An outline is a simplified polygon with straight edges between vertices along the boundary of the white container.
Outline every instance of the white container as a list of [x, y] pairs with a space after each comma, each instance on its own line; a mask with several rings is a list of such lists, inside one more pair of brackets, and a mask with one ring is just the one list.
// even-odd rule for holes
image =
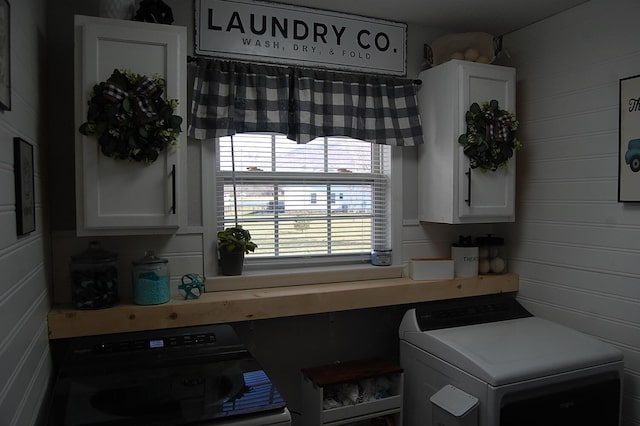
[[454, 278], [454, 262], [452, 259], [432, 258], [411, 258], [409, 264], [409, 276], [414, 280], [427, 280], [450, 279]]
[[477, 246], [470, 247], [462, 246], [457, 246], [453, 245], [451, 249], [451, 256], [455, 263], [454, 272], [455, 277], [473, 277], [478, 275], [478, 261], [479, 251]]
[[432, 396], [430, 399], [432, 406], [432, 424], [440, 426], [478, 426], [478, 409], [479, 399], [451, 385], [446, 385]]
[[127, 20], [133, 19], [135, 12], [135, 0], [99, 0], [99, 16], [109, 18]]

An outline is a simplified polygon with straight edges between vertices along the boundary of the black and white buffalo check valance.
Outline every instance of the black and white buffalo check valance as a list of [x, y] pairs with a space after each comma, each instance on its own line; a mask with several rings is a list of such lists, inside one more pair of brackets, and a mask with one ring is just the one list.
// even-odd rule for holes
[[196, 64], [189, 136], [202, 140], [248, 132], [272, 132], [286, 134], [288, 138], [304, 144], [320, 136], [346, 136], [374, 143], [401, 146], [413, 146], [423, 143], [421, 123], [418, 110], [415, 84], [412, 80], [370, 75], [360, 75], [213, 60], [199, 59]]
[[191, 118], [188, 131], [190, 136], [202, 140], [248, 132], [271, 132], [289, 134], [289, 99], [290, 71], [286, 68], [209, 60], [198, 60], [196, 65], [192, 104]]

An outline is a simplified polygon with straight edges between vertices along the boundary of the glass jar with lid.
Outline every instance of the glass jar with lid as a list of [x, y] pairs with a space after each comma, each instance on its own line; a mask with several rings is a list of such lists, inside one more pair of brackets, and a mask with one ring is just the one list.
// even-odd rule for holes
[[477, 238], [476, 241], [479, 248], [479, 255], [478, 270], [479, 274], [501, 274], [507, 272], [506, 255], [504, 244], [504, 239], [499, 237], [495, 237], [490, 234], [486, 236]]
[[72, 304], [74, 308], [84, 310], [99, 309], [111, 307], [118, 302], [118, 279], [117, 254], [104, 249], [98, 241], [92, 241], [87, 249], [81, 253], [71, 257], [70, 271], [71, 275]]
[[149, 305], [160, 304], [168, 302], [170, 298], [170, 281], [168, 260], [155, 256], [154, 251], [146, 251], [145, 256], [141, 259], [133, 261], [133, 272], [132, 276], [134, 300], [135, 303], [141, 305]]

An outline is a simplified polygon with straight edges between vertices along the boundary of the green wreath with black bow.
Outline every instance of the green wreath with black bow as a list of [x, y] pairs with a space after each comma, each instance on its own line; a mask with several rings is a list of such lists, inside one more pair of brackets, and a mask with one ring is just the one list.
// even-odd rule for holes
[[174, 99], [166, 99], [162, 97], [165, 81], [158, 76], [149, 77], [126, 70], [115, 69], [108, 80], [95, 85], [88, 104], [87, 121], [80, 126], [79, 130], [82, 135], [95, 135], [102, 153], [107, 157], [132, 160], [138, 162], [153, 163], [164, 149], [175, 145], [181, 129], [182, 117], [173, 114], [179, 102]]
[[516, 119], [514, 114], [499, 108], [498, 101], [492, 100], [488, 102], [483, 102], [481, 107], [478, 103], [473, 103], [465, 115], [466, 127], [466, 133], [460, 135], [458, 142], [463, 146], [464, 153], [470, 159], [470, 168], [495, 171], [499, 168], [507, 168], [508, 161], [513, 155], [515, 151], [519, 150], [522, 146], [520, 142], [516, 137], [516, 133], [519, 123]]

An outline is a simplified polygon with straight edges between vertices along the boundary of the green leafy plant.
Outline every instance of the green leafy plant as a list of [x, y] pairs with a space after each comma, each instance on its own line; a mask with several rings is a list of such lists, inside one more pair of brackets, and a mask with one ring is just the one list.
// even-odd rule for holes
[[165, 81], [157, 75], [150, 77], [134, 73], [128, 70], [115, 69], [108, 80], [95, 85], [88, 104], [87, 121], [80, 126], [79, 132], [84, 135], [94, 135], [97, 139], [102, 153], [108, 157], [119, 159], [128, 159], [138, 162], [153, 163], [164, 149], [175, 144], [181, 129], [182, 117], [173, 114], [179, 102], [174, 99], [166, 99], [162, 97]]
[[507, 167], [508, 161], [517, 150], [521, 149], [522, 145], [516, 137], [516, 131], [519, 125], [514, 114], [499, 108], [498, 101], [492, 100], [488, 102], [483, 102], [482, 107], [477, 103], [473, 103], [465, 114], [466, 132], [459, 137], [458, 142], [464, 146], [464, 152], [470, 161], [470, 167], [494, 171], [498, 169]]
[[247, 254], [254, 251], [258, 245], [251, 241], [251, 235], [249, 231], [244, 229], [239, 224], [234, 227], [230, 227], [217, 233], [218, 243], [218, 248], [221, 252], [224, 251], [230, 252], [241, 251]]
[[[254, 252], [258, 245], [251, 241], [251, 235], [249, 231], [244, 229], [238, 223], [238, 210], [236, 184], [235, 169], [235, 164], [232, 160], [232, 170], [234, 209], [235, 226], [227, 228], [217, 233], [218, 242], [219, 264], [220, 272], [224, 275], [242, 275], [244, 256], [250, 252]], [[231, 140], [231, 151], [233, 159], [233, 137]]]

